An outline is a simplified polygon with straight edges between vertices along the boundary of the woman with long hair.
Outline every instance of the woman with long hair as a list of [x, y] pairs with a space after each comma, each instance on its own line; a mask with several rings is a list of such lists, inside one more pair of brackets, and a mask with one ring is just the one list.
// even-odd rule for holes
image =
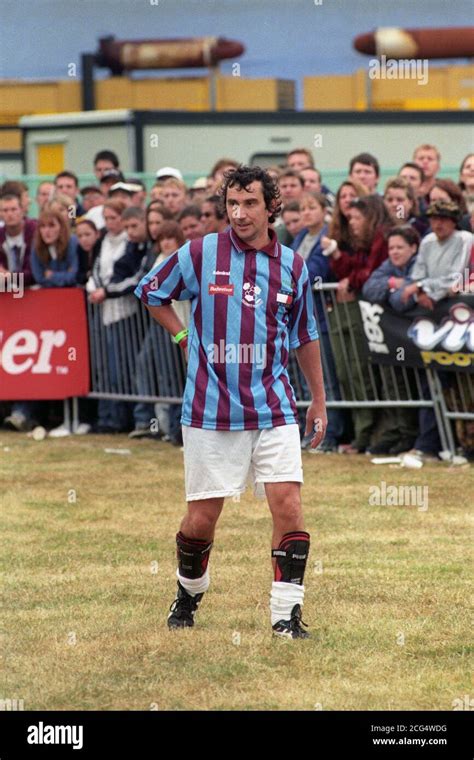
[[[324, 252], [331, 257], [331, 268], [338, 281], [336, 300], [339, 305], [330, 315], [331, 338], [339, 380], [345, 398], [358, 401], [375, 400], [375, 387], [367, 364], [366, 353], [366, 343], [358, 301], [363, 286], [374, 270], [382, 264], [388, 254], [386, 234], [392, 225], [390, 217], [381, 197], [377, 195], [367, 195], [351, 200], [346, 211], [349, 226], [348, 237], [350, 249], [330, 246]], [[346, 453], [363, 453], [369, 447], [376, 420], [374, 411], [369, 408], [352, 409], [354, 432], [354, 441], [344, 449]]]
[[[154, 266], [156, 258], [160, 253], [159, 246], [157, 248], [157, 236], [160, 230], [161, 226], [164, 222], [173, 220], [173, 214], [159, 202], [155, 201], [151, 201], [147, 208], [146, 215], [147, 235], [151, 244], [150, 248], [150, 268]], [[153, 260], [151, 258], [154, 254]]]
[[77, 239], [71, 235], [69, 226], [60, 212], [51, 208], [45, 208], [40, 215], [34, 239], [31, 260], [32, 271], [35, 282], [44, 287], [69, 287], [77, 285], [78, 264]]
[[[69, 225], [60, 212], [50, 208], [45, 208], [40, 214], [33, 239], [31, 254], [31, 270], [35, 282], [43, 288], [56, 288], [73, 287], [77, 285], [78, 260], [76, 238], [70, 234]], [[50, 407], [50, 403], [46, 401], [39, 402], [27, 400], [22, 400], [13, 403], [10, 416], [25, 421], [21, 423], [26, 427], [33, 426], [33, 420], [41, 422], [47, 418]]]
[[334, 210], [331, 222], [329, 227], [328, 238], [323, 238], [322, 242], [323, 247], [327, 247], [334, 240], [340, 250], [352, 250], [352, 243], [349, 222], [351, 202], [368, 194], [366, 188], [359, 183], [351, 179], [347, 179], [342, 183], [337, 192]]
[[92, 220], [85, 217], [82, 217], [77, 220], [76, 229], [76, 234], [78, 242], [78, 251], [79, 263], [78, 282], [83, 285], [87, 282], [91, 274], [93, 265], [100, 251], [101, 243], [101, 234]]

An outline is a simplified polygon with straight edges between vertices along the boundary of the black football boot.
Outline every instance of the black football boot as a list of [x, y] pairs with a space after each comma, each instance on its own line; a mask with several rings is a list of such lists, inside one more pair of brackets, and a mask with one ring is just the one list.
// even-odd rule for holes
[[302, 626], [307, 627], [307, 625], [301, 620], [301, 608], [299, 604], [296, 604], [292, 610], [290, 620], [280, 620], [272, 626], [273, 634], [280, 637], [287, 638], [296, 639], [300, 638], [305, 639], [311, 637], [310, 633], [304, 630]]
[[178, 590], [177, 595], [170, 608], [170, 613], [167, 621], [169, 629], [174, 629], [190, 627], [194, 627], [194, 615], [203, 597], [203, 592], [194, 596], [190, 595], [178, 581]]

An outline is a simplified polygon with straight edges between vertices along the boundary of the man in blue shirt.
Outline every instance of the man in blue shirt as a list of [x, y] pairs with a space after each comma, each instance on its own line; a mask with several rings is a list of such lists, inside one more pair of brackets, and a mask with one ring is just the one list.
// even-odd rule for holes
[[[172, 334], [188, 355], [188, 372], [182, 412], [187, 510], [177, 535], [178, 593], [168, 618], [169, 628], [193, 626], [195, 612], [209, 584], [208, 563], [215, 527], [226, 497], [244, 492], [247, 477], [251, 474], [257, 496], [265, 492], [273, 518], [272, 556], [274, 571], [270, 605], [273, 633], [290, 638], [307, 638], [300, 619], [304, 593], [303, 579], [309, 548], [309, 535], [304, 529], [300, 493], [302, 478], [301, 452], [295, 396], [286, 371], [290, 348], [294, 349], [313, 397], [307, 413], [307, 433], [315, 430], [311, 445], [315, 448], [324, 436], [327, 423], [317, 327], [307, 269], [301, 256], [280, 244], [270, 226], [280, 210], [279, 191], [271, 177], [259, 167], [241, 167], [226, 174], [221, 193], [231, 228], [187, 243], [143, 278], [136, 291], [155, 319]], [[171, 306], [172, 300], [190, 299], [192, 312], [188, 334]]]

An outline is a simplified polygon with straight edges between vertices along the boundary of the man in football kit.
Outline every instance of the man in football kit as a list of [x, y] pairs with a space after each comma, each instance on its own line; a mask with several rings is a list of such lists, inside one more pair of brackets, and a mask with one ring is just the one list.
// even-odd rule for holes
[[[188, 242], [144, 277], [135, 292], [159, 324], [169, 331], [186, 353], [188, 364], [181, 419], [183, 435], [187, 511], [177, 535], [178, 591], [167, 620], [170, 629], [194, 626], [194, 615], [210, 582], [208, 563], [216, 526], [225, 498], [245, 491], [247, 476], [252, 475], [256, 496], [266, 495], [273, 520], [272, 555], [274, 574], [270, 598], [271, 622], [274, 634], [294, 639], [309, 637], [301, 618], [304, 590], [303, 581], [311, 537], [304, 529], [300, 492], [303, 480], [299, 427], [294, 394], [287, 372], [289, 350], [293, 348], [312, 395], [306, 418], [306, 434], [314, 433], [311, 444], [314, 449], [323, 439], [327, 422], [318, 335], [308, 272], [301, 256], [279, 243], [270, 226], [280, 211], [279, 190], [270, 175], [258, 167], [241, 167], [226, 173], [221, 194], [231, 227]], [[172, 300], [191, 299], [192, 314], [187, 332], [172, 308]]]

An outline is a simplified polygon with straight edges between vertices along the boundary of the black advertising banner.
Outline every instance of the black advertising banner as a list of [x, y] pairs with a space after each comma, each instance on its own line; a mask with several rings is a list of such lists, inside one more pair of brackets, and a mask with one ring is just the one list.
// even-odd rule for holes
[[359, 303], [367, 346], [368, 354], [372, 362], [388, 365], [419, 367], [474, 373], [474, 295], [465, 295], [461, 297], [441, 300], [432, 311], [418, 308], [402, 313], [396, 312], [386, 305], [361, 300]]

